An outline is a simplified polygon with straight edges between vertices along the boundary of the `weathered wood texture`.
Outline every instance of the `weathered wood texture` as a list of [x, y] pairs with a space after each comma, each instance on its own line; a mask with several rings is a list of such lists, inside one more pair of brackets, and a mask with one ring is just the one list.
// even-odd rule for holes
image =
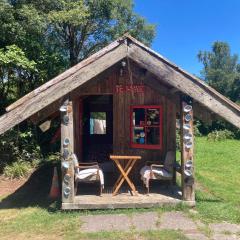
[[[77, 100], [80, 98], [83, 98], [90, 95], [94, 95], [98, 94], [107, 95], [112, 94], [114, 89], [113, 85], [112, 76], [113, 73], [116, 69], [116, 65], [115, 65], [101, 73], [83, 85], [80, 86], [68, 94], [70, 98], [70, 99]], [[34, 114], [30, 118], [31, 121], [35, 124], [39, 124], [39, 123], [57, 112], [58, 112], [59, 108], [61, 105], [64, 98], [64, 96]]]
[[[169, 191], [165, 191], [162, 188], [161, 191], [162, 192], [152, 193], [148, 196], [145, 194], [138, 194], [138, 196], [131, 196], [130, 194], [126, 194], [122, 193], [113, 197], [111, 194], [103, 194], [102, 197], [91, 195], [79, 195], [74, 198], [74, 203], [63, 203], [61, 208], [66, 210], [75, 209], [108, 209], [131, 208], [150, 208], [164, 206], [174, 206], [184, 202], [178, 196], [176, 191], [174, 191], [174, 194]], [[195, 202], [186, 202], [186, 205], [195, 206]], [[139, 189], [139, 186], [136, 188]]]
[[195, 201], [185, 201], [181, 200], [181, 196], [179, 193], [180, 189], [175, 185], [171, 190], [166, 188], [160, 184], [158, 184], [153, 186], [153, 192], [148, 196], [144, 193], [146, 192], [145, 188], [141, 185], [136, 186], [138, 192], [138, 196], [132, 196], [128, 193], [127, 189], [123, 189], [118, 195], [112, 197], [112, 188], [105, 188], [103, 192], [102, 197], [97, 196], [88, 194], [77, 195], [74, 199], [74, 203], [66, 203], [62, 204], [62, 209], [108, 209], [131, 208], [149, 208], [163, 206], [167, 205], [173, 206], [178, 204], [183, 203], [189, 206], [195, 206]]
[[[33, 97], [37, 96], [40, 93], [57, 84], [65, 79], [69, 78], [70, 77], [74, 74], [75, 74], [81, 69], [92, 63], [111, 51], [115, 50], [117, 48], [123, 43], [124, 39], [120, 38], [119, 38], [101, 50], [96, 53], [92, 55], [88, 58], [82, 61], [64, 72], [46, 83], [29, 93], [6, 108], [7, 113], [8, 112], [19, 106], [29, 100]], [[114, 64], [114, 63], [115, 62], [111, 63]]]
[[190, 96], [195, 99], [203, 105], [231, 123], [237, 127], [240, 127], [240, 108], [235, 104], [199, 80], [184, 72], [180, 70], [167, 62], [156, 54], [151, 51], [146, 51], [146, 48], [143, 48], [135, 44], [131, 44], [128, 51], [128, 55], [131, 59], [157, 76], [158, 78], [184, 93]]
[[[154, 161], [163, 162], [166, 152], [170, 150], [175, 150], [176, 142], [175, 131], [176, 133], [176, 116], [175, 95], [169, 93], [171, 88], [159, 82], [154, 75], [146, 73], [143, 69], [130, 62], [130, 70], [126, 67], [120, 75], [121, 63], [118, 64], [107, 70], [107, 72], [96, 77], [94, 81], [90, 81], [88, 87], [80, 87], [73, 91], [70, 96], [74, 101], [78, 101], [80, 96], [81, 99], [89, 95], [98, 95], [113, 94], [113, 153], [120, 155], [138, 155], [142, 156], [142, 160], [137, 163], [131, 173], [135, 182], [139, 182], [139, 174], [140, 168], [144, 165], [146, 161]], [[135, 105], [163, 105], [163, 145], [161, 150], [155, 150], [131, 148], [130, 145], [130, 106]], [[145, 84], [145, 89], [144, 93], [134, 93], [128, 92], [117, 94], [114, 86], [123, 84], [121, 85], [136, 84]], [[75, 150], [81, 162], [81, 151], [80, 149], [82, 145], [81, 140], [76, 136], [76, 143], [77, 148]], [[81, 121], [76, 114], [75, 125], [77, 127], [77, 122]], [[157, 84], [154, 89], [152, 88], [153, 84]], [[132, 78], [130, 77], [129, 70], [131, 73]]]
[[[128, 41], [128, 45], [133, 44], [143, 49], [147, 52], [149, 53], [160, 60], [161, 61], [165, 63], [172, 68], [172, 69], [181, 73], [189, 79], [193, 81], [198, 83], [201, 86], [206, 89], [214, 95], [218, 96], [220, 99], [224, 101], [232, 107], [238, 112], [240, 111], [240, 105], [237, 104], [233, 102], [223, 95], [218, 92], [213, 88], [200, 79], [184, 70], [169, 60], [145, 45], [134, 38], [128, 34], [125, 34], [126, 37]], [[174, 91], [178, 90], [181, 91], [178, 87]], [[128, 56], [129, 58], [129, 53]]]
[[30, 117], [30, 119], [34, 124], [38, 124], [40, 122], [44, 120], [53, 114], [60, 111], [58, 111], [62, 103], [64, 98], [60, 98], [51, 104], [42, 109]]
[[[135, 93], [127, 92], [118, 94], [114, 93], [113, 97], [114, 121], [114, 125], [113, 144], [114, 154], [134, 155], [138, 155], [142, 156], [142, 160], [137, 162], [132, 171], [132, 178], [134, 182], [139, 182], [139, 171], [146, 161], [152, 161], [163, 162], [167, 151], [171, 150], [175, 151], [176, 147], [176, 139], [175, 135], [176, 129], [176, 112], [175, 103], [172, 97], [168, 100], [169, 89], [158, 81], [158, 87], [161, 88], [161, 92], [150, 87], [151, 84], [157, 82], [156, 77], [144, 73], [143, 69], [130, 62], [130, 69], [125, 68], [122, 75], [122, 76], [116, 71], [114, 79], [116, 85], [120, 85], [135, 84], [135, 85], [144, 84], [145, 88], [144, 93]], [[163, 105], [163, 142], [162, 149], [155, 150], [136, 148], [131, 148], [130, 137], [131, 132], [130, 127], [130, 107], [134, 105]], [[164, 96], [162, 90], [164, 88]]]
[[[185, 113], [183, 109], [188, 104], [184, 101], [182, 101], [181, 104], [182, 107], [181, 112], [181, 125], [180, 123], [181, 129], [180, 139], [181, 141], [181, 161], [182, 175], [181, 173], [182, 181], [182, 194], [183, 200], [188, 201], [195, 201], [195, 194], [194, 173], [194, 165], [191, 166], [193, 167], [189, 170], [192, 172], [192, 176], [187, 176], [183, 170], [187, 170], [186, 166], [186, 162], [190, 160], [194, 163], [194, 142], [193, 121], [193, 110], [187, 113]], [[191, 143], [192, 141], [192, 147], [188, 149], [187, 147], [186, 149], [186, 141], [183, 136], [187, 134], [192, 134], [192, 138]], [[182, 127], [187, 123], [191, 124], [190, 125], [190, 130], [186, 130]], [[188, 122], [186, 122], [185, 117], [189, 113], [192, 119]]]
[[73, 111], [73, 115], [74, 133], [74, 152], [77, 156], [79, 161], [81, 162], [83, 160], [81, 159], [82, 153], [82, 130], [81, 132], [82, 126], [82, 99], [80, 98], [78, 99], [76, 99], [72, 100]]
[[[65, 203], [73, 203], [74, 199], [74, 167], [71, 155], [75, 150], [74, 149], [74, 143], [75, 139], [74, 134], [74, 129], [73, 110], [73, 106], [72, 102], [67, 100], [68, 104], [67, 107], [67, 111], [61, 113], [61, 152], [62, 158], [61, 156], [62, 163], [64, 162], [69, 164], [69, 168], [67, 169], [62, 168], [62, 202]], [[70, 191], [69, 195], [66, 195], [64, 191], [69, 187]], [[67, 137], [69, 140], [69, 144], [65, 146], [64, 141]], [[64, 122], [64, 117], [68, 117], [69, 120], [68, 123]], [[64, 157], [64, 149], [68, 151], [68, 155]], [[66, 181], [65, 176], [68, 174], [70, 178], [68, 179], [70, 180]]]
[[35, 96], [28, 95], [31, 96], [28, 101], [24, 100], [21, 104], [16, 106], [13, 110], [0, 117], [0, 134], [26, 119], [45, 107], [54, 102], [60, 98], [64, 96], [86, 82], [90, 79], [96, 76], [126, 56], [126, 45], [124, 44], [114, 48], [114, 51], [108, 51], [103, 55], [95, 59], [89, 64], [79, 69], [72, 69], [68, 70], [68, 76], [64, 78], [60, 75], [56, 80], [57, 84], [51, 85], [48, 87], [44, 86], [42, 90], [32, 94]]
[[[0, 135], [6, 131], [21, 122], [45, 108], [44, 112], [39, 114], [39, 119], [51, 114], [51, 109], [46, 108], [50, 104], [55, 102], [87, 82], [106, 70], [125, 57], [129, 57], [146, 69], [150, 72], [159, 77], [157, 79], [172, 87], [169, 93], [169, 96], [180, 91], [192, 97], [201, 104], [237, 127], [240, 127], [240, 106], [234, 103], [194, 76], [186, 72], [135, 39], [130, 36], [124, 36], [83, 61], [23, 97], [11, 105], [7, 109], [8, 113], [0, 117]], [[163, 92], [165, 91], [159, 88], [157, 89]]]

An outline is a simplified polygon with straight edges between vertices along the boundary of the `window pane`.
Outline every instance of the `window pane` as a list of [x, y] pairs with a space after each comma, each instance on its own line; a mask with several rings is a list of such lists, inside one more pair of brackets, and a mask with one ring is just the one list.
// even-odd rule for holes
[[145, 136], [144, 127], [134, 127], [133, 130], [133, 143], [138, 144], [145, 144]]
[[152, 145], [156, 144], [155, 145], [161, 144], [160, 143], [160, 132], [158, 127], [148, 127], [146, 128], [147, 138], [146, 143]]
[[91, 112], [90, 115], [90, 134], [106, 134], [106, 112]]
[[134, 109], [133, 110], [133, 126], [144, 126], [145, 122], [145, 109], [143, 108], [136, 108]]
[[148, 111], [146, 112], [147, 116], [147, 125], [151, 126], [155, 126], [159, 125], [159, 120], [160, 122], [159, 115], [159, 109], [153, 108], [149, 108], [145, 111]]

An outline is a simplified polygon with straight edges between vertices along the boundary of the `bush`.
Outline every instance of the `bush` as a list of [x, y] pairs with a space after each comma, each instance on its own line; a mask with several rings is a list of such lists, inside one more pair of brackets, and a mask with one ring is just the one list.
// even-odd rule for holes
[[194, 120], [194, 127], [193, 125], [194, 129], [194, 136], [199, 137], [203, 136], [202, 135], [202, 134], [199, 129], [200, 129], [201, 124], [200, 121], [196, 120], [195, 122]]
[[32, 167], [30, 163], [22, 161], [18, 161], [14, 162], [10, 165], [5, 166], [4, 171], [3, 169], [4, 176], [12, 179], [14, 178], [18, 178], [25, 177], [29, 174], [32, 169]]
[[[32, 130], [30, 127], [30, 130], [21, 132], [18, 128], [13, 128], [7, 132], [3, 135], [0, 136], [0, 154], [1, 156], [8, 155], [8, 158], [3, 159], [3, 161], [1, 161], [0, 168], [0, 174], [3, 172], [7, 165], [16, 167], [18, 165], [22, 166], [22, 162], [26, 162], [28, 165], [36, 167], [42, 160], [43, 158], [40, 147], [37, 143], [36, 138], [35, 140], [34, 135]], [[13, 165], [14, 162], [16, 165]]]
[[224, 130], [219, 130], [219, 131], [217, 130], [213, 131], [208, 134], [207, 139], [211, 141], [220, 141], [228, 139], [233, 139], [234, 137], [234, 133], [226, 129]]

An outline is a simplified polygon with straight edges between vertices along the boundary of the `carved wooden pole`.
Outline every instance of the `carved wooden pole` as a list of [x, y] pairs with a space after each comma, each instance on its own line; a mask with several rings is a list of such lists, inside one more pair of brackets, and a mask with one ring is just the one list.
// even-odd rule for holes
[[68, 100], [66, 100], [60, 108], [61, 116], [61, 152], [62, 158], [61, 162], [62, 170], [62, 204], [67, 203], [73, 203], [74, 201], [74, 167], [73, 162], [71, 156], [74, 150], [74, 132], [73, 113], [72, 102]]
[[185, 99], [181, 100], [181, 132], [180, 130], [181, 137], [180, 135], [181, 143], [181, 156], [182, 176], [182, 194], [183, 200], [195, 202], [194, 169], [194, 143], [193, 120], [193, 115], [192, 102], [193, 101]]

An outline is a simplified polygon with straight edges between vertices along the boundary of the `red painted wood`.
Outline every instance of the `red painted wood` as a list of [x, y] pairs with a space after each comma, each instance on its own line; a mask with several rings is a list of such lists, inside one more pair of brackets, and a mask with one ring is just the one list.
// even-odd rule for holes
[[131, 93], [144, 93], [145, 86], [143, 85], [116, 85], [115, 90], [116, 93], [119, 94], [128, 92]]
[[80, 149], [79, 154], [80, 154], [79, 159], [81, 159], [82, 161], [83, 157], [83, 102], [81, 98], [79, 100], [79, 129], [80, 127], [79, 134], [80, 132], [79, 145]]
[[[160, 105], [137, 105], [135, 106], [130, 106], [130, 145], [132, 148], [151, 149], [162, 149], [163, 137], [163, 107]], [[145, 121], [144, 126], [140, 126], [143, 127], [144, 127], [145, 137], [145, 143], [143, 144], [139, 144], [133, 143], [133, 110], [136, 109], [145, 109], [145, 112], [147, 108], [148, 109], [152, 109], [150, 108], [154, 108], [159, 110], [159, 126], [152, 126], [147, 125], [146, 120], [146, 112], [145, 114]], [[148, 144], [146, 143], [147, 135], [146, 128], [159, 128], [160, 133], [159, 135], [160, 139], [159, 140], [159, 144], [154, 145], [152, 144]], [[139, 125], [134, 125], [137, 126]]]

